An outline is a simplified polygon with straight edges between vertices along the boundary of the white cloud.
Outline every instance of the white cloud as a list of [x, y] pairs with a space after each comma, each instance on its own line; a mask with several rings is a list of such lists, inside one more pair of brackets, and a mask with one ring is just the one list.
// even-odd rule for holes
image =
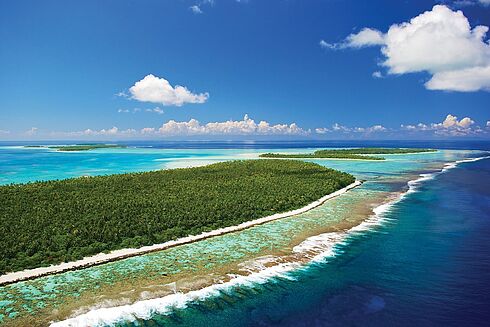
[[367, 46], [383, 45], [385, 44], [384, 35], [379, 31], [375, 29], [367, 28], [363, 28], [359, 33], [355, 34], [350, 34], [341, 46], [346, 47], [359, 48]]
[[[35, 127], [29, 130], [27, 135], [49, 136], [59, 139], [64, 137], [77, 139], [88, 138], [104, 139], [125, 138], [144, 138], [164, 136], [198, 136], [202, 135], [217, 136], [238, 136], [242, 135], [253, 136], [267, 135], [288, 136], [308, 136], [312, 134], [311, 130], [299, 127], [296, 123], [286, 124], [271, 124], [266, 121], [256, 122], [247, 115], [241, 120], [232, 120], [217, 122], [202, 123], [195, 119], [187, 121], [180, 121], [170, 120], [164, 123], [159, 127], [147, 127], [137, 130], [132, 128], [120, 129], [115, 126], [111, 128], [97, 130], [87, 129], [82, 131], [66, 132], [52, 132], [48, 134], [39, 134]], [[313, 130], [316, 136], [346, 138], [374, 138], [419, 137], [476, 136], [480, 137], [490, 135], [490, 120], [485, 122], [483, 128], [477, 126], [474, 120], [469, 117], [459, 118], [449, 113], [442, 122], [432, 123], [420, 123], [412, 125], [402, 125], [398, 128], [387, 128], [379, 124], [366, 127], [350, 127], [336, 123], [329, 127], [320, 127]]]
[[[114, 126], [114, 127], [111, 128], [106, 130], [107, 129], [98, 130], [100, 131], [95, 130], [87, 129], [82, 132], [78, 132], [81, 134], [90, 135], [114, 135], [118, 134], [119, 130], [118, 128]], [[77, 133], [76, 131], [75, 133]]]
[[155, 128], [144, 128], [141, 130], [141, 134], [151, 134], [155, 132]]
[[340, 131], [349, 132], [352, 130], [349, 128], [344, 126], [337, 123], [336, 123], [332, 125], [332, 130], [335, 131]]
[[124, 91], [122, 91], [117, 93], [116, 92], [115, 96], [122, 97], [126, 98], [129, 97]]
[[[163, 114], [164, 112], [164, 110], [159, 107], [154, 107], [156, 108], [150, 108], [144, 109], [145, 112], [155, 113], [159, 114]], [[132, 110], [128, 109], [118, 109], [118, 113], [133, 113], [141, 112], [142, 110], [141, 108], [133, 108]]]
[[199, 6], [200, 5], [192, 5], [194, 6], [190, 6], [189, 9], [195, 14], [202, 14], [203, 12]]
[[3, 135], [10, 134], [10, 131], [8, 130], [0, 130], [0, 135]]
[[267, 135], [288, 136], [306, 136], [311, 134], [311, 130], [304, 130], [295, 123], [287, 124], [277, 124], [273, 125], [266, 121], [257, 122], [245, 115], [243, 120], [231, 120], [219, 122], [213, 122], [202, 124], [197, 119], [192, 119], [180, 122], [174, 120], [170, 120], [162, 124], [159, 128], [151, 127], [147, 127], [137, 130], [132, 128], [124, 129], [120, 129], [116, 126], [106, 129], [87, 129], [79, 131], [54, 131], [40, 136], [49, 136], [56, 139], [67, 139], [71, 138], [78, 139], [86, 138], [99, 139], [130, 138], [143, 138], [163, 136], [189, 136], [210, 135], [217, 136], [221, 135], [232, 136], [248, 135], [253, 136]]
[[82, 131], [64, 132], [52, 132], [51, 135], [57, 137], [72, 137], [95, 136], [127, 136], [136, 135], [137, 131], [134, 129], [130, 129], [122, 130], [115, 126], [108, 129], [94, 130], [90, 129], [86, 129]]
[[147, 112], [155, 113], [159, 114], [163, 114], [164, 112], [161, 108], [157, 107], [153, 108], [149, 108], [144, 110]]
[[167, 106], [181, 106], [186, 103], [205, 103], [209, 97], [208, 93], [195, 94], [189, 91], [185, 86], [176, 85], [174, 88], [166, 79], [157, 77], [151, 74], [150, 74], [134, 84], [129, 90], [131, 94], [131, 98], [139, 101], [156, 103]]
[[366, 46], [382, 45], [385, 44], [384, 35], [379, 31], [375, 29], [368, 28], [364, 28], [358, 33], [349, 35], [346, 39], [347, 44], [348, 43], [349, 47], [353, 47], [358, 48]]
[[386, 42], [382, 50], [387, 59], [384, 63], [392, 73], [399, 74], [424, 71], [432, 73], [452, 71], [490, 64], [490, 46], [484, 42], [485, 35], [489, 27], [484, 26], [477, 26], [472, 29], [467, 19], [461, 11], [453, 11], [446, 6], [436, 5], [433, 9], [413, 18], [407, 23], [392, 25], [385, 36]]
[[371, 127], [368, 130], [372, 132], [376, 132], [385, 131], [387, 130], [384, 126], [380, 125], [375, 125]]
[[335, 47], [335, 45], [327, 42], [328, 41], [323, 40], [319, 40], [321, 41], [317, 43], [320, 45], [320, 48], [327, 49], [334, 49]]
[[468, 92], [482, 90], [490, 91], [490, 45], [486, 40], [486, 34], [489, 28], [481, 25], [472, 28], [462, 11], [454, 11], [443, 5], [435, 5], [431, 11], [427, 11], [413, 18], [408, 22], [392, 25], [385, 34], [374, 29], [364, 28], [359, 33], [349, 35], [342, 43], [331, 45], [325, 42], [329, 48], [360, 48], [366, 46], [381, 45], [381, 51], [385, 58], [381, 65], [387, 68], [389, 74], [403, 74], [417, 72], [427, 72], [433, 76], [425, 85], [430, 90], [444, 90]]
[[475, 67], [459, 70], [434, 73], [433, 77], [424, 85], [431, 90], [449, 90], [465, 92], [469, 92], [483, 90], [490, 91], [490, 65], [486, 67]]
[[445, 128], [459, 127], [466, 128], [467, 128], [473, 124], [474, 124], [474, 122], [471, 118], [467, 117], [464, 118], [459, 121], [458, 121], [457, 117], [450, 114], [448, 114], [445, 120], [441, 123], [436, 125], [437, 126], [441, 126]]
[[349, 127], [336, 123], [331, 126], [331, 128], [316, 128], [315, 131], [318, 134], [339, 133], [343, 134], [360, 133], [368, 134], [387, 131], [388, 129], [381, 125], [375, 125], [368, 127]]
[[231, 120], [222, 122], [212, 122], [205, 124], [201, 124], [197, 119], [191, 119], [188, 121], [179, 122], [171, 120], [163, 124], [159, 129], [149, 128], [145, 128], [140, 131], [145, 134], [173, 135], [305, 135], [309, 133], [301, 128], [295, 123], [289, 124], [280, 124], [272, 125], [264, 120], [257, 123], [246, 114], [242, 120], [236, 121]]
[[315, 131], [318, 134], [326, 134], [331, 131], [327, 128], [316, 128]]
[[323, 48], [336, 49], [357, 48], [368, 47], [366, 46], [385, 45], [384, 35], [379, 31], [375, 29], [367, 28], [363, 28], [360, 32], [351, 34], [345, 38], [345, 40], [339, 43], [329, 43], [322, 39], [319, 44]]
[[380, 71], [376, 71], [372, 73], [372, 77], [375, 78], [383, 78], [383, 76], [381, 72]]
[[452, 3], [456, 6], [459, 7], [461, 7], [475, 5], [489, 6], [490, 4], [490, 0], [457, 0]]
[[461, 136], [476, 135], [486, 132], [478, 126], [474, 126], [475, 122], [469, 117], [465, 117], [459, 120], [456, 116], [449, 114], [445, 118], [442, 122], [436, 123], [426, 124], [420, 123], [416, 125], [401, 125], [401, 129], [407, 131], [413, 132], [428, 131], [436, 135], [447, 136]]
[[416, 125], [403, 125], [402, 123], [401, 128], [402, 130], [415, 131], [425, 131], [430, 130], [430, 127], [428, 125], [421, 123], [420, 123]]
[[30, 136], [32, 136], [36, 134], [37, 134], [38, 130], [38, 128], [36, 127], [32, 127], [32, 128], [26, 131], [25, 133]]
[[[214, 0], [201, 0], [195, 2], [195, 5], [190, 6], [189, 9], [195, 14], [202, 14], [204, 13], [202, 9], [205, 6], [214, 6], [215, 2]], [[236, 1], [239, 2], [241, 1]]]

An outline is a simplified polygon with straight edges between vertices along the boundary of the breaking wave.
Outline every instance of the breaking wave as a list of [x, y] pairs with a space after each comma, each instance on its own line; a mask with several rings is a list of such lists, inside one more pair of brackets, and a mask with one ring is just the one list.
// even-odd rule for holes
[[[177, 292], [164, 297], [139, 301], [131, 304], [107, 308], [98, 308], [77, 316], [61, 321], [52, 323], [51, 327], [111, 326], [123, 322], [133, 322], [139, 319], [147, 320], [156, 315], [163, 315], [171, 313], [173, 309], [181, 309], [186, 307], [188, 303], [220, 295], [222, 291], [233, 289], [239, 286], [252, 287], [258, 284], [265, 284], [273, 278], [281, 277], [291, 280], [295, 280], [291, 272], [306, 266], [300, 262], [281, 262], [278, 257], [268, 256], [251, 261], [242, 267], [249, 275], [229, 275], [231, 280], [186, 293]], [[308, 262], [322, 262], [339, 254], [338, 247], [347, 244], [350, 238], [361, 233], [373, 230], [374, 227], [390, 220], [386, 214], [392, 209], [394, 205], [403, 200], [407, 195], [416, 191], [424, 181], [433, 179], [438, 175], [456, 167], [461, 163], [477, 161], [490, 158], [489, 156], [461, 160], [447, 164], [439, 171], [426, 174], [421, 174], [419, 178], [409, 181], [407, 192], [399, 193], [388, 201], [374, 208], [373, 214], [360, 224], [346, 231], [325, 233], [307, 238], [301, 243], [293, 248], [293, 254], [308, 258]]]

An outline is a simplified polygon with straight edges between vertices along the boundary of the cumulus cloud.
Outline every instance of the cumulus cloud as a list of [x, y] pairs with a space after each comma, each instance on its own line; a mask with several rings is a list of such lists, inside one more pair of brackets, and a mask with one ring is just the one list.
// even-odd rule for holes
[[80, 132], [80, 134], [91, 135], [114, 135], [118, 134], [119, 130], [118, 128], [114, 126], [114, 127], [111, 128], [106, 130], [107, 129], [98, 130], [100, 131], [95, 130], [87, 129], [82, 132]]
[[415, 132], [430, 132], [436, 135], [447, 136], [459, 136], [478, 135], [486, 132], [479, 126], [475, 126], [475, 122], [469, 117], [465, 117], [459, 120], [457, 117], [449, 113], [442, 122], [426, 124], [420, 123], [416, 125], [401, 125], [401, 129], [406, 131]]
[[455, 115], [449, 114], [441, 122], [429, 123], [424, 123], [400, 125], [400, 128], [387, 128], [379, 124], [366, 127], [352, 127], [343, 125], [336, 123], [329, 127], [320, 127], [315, 129], [315, 133], [324, 137], [330, 136], [333, 137], [345, 137], [349, 138], [372, 137], [394, 138], [405, 137], [453, 137], [476, 136], [481, 137], [489, 134], [490, 130], [490, 121], [486, 122], [486, 127], [482, 128], [476, 124], [474, 120], [469, 117], [465, 117], [460, 119]]
[[458, 121], [457, 117], [450, 114], [448, 114], [446, 118], [442, 123], [436, 125], [438, 126], [440, 125], [445, 128], [458, 127], [467, 128], [474, 124], [474, 122], [471, 118], [467, 117], [464, 118]]
[[381, 72], [380, 71], [376, 71], [372, 73], [372, 77], [375, 78], [383, 78], [383, 76]]
[[428, 125], [421, 123], [416, 124], [418, 125], [401, 125], [401, 129], [411, 131], [425, 131], [430, 130], [430, 127]]
[[155, 128], [148, 128], [150, 127], [141, 129], [141, 134], [151, 134], [155, 132]]
[[145, 134], [176, 135], [305, 135], [309, 133], [301, 128], [295, 123], [289, 124], [280, 124], [272, 125], [264, 120], [257, 123], [246, 114], [243, 119], [238, 121], [230, 120], [222, 122], [212, 122], [205, 124], [201, 124], [197, 119], [191, 119], [188, 121], [178, 122], [174, 120], [170, 120], [157, 129], [151, 128], [145, 128], [140, 131]]
[[134, 129], [128, 129], [122, 130], [115, 126], [111, 128], [98, 130], [86, 129], [82, 131], [62, 132], [52, 132], [50, 136], [59, 137], [80, 137], [101, 136], [111, 137], [120, 136], [128, 136], [137, 135], [137, 131]]
[[331, 131], [327, 128], [316, 128], [315, 131], [318, 134], [326, 134]]
[[350, 134], [354, 133], [361, 133], [368, 134], [387, 131], [388, 129], [381, 125], [375, 125], [368, 127], [349, 127], [342, 125], [338, 123], [334, 123], [330, 128], [324, 127], [320, 128], [316, 128], [315, 131], [318, 134], [323, 134], [321, 135], [332, 133]]
[[190, 91], [184, 86], [176, 85], [174, 88], [166, 79], [157, 77], [152, 74], [150, 74], [134, 84], [129, 90], [131, 98], [139, 101], [157, 103], [166, 106], [181, 106], [186, 103], [205, 103], [209, 97], [209, 93], [203, 93], [195, 94]]
[[33, 128], [26, 133], [39, 136], [49, 135], [54, 138], [60, 139], [60, 137], [77, 139], [86, 138], [108, 139], [121, 138], [144, 138], [172, 136], [271, 136], [306, 136], [317, 135], [315, 137], [350, 138], [386, 138], [393, 139], [397, 137], [454, 137], [475, 136], [480, 137], [490, 135], [490, 121], [485, 121], [483, 128], [477, 125], [475, 121], [469, 117], [460, 118], [449, 113], [444, 120], [434, 123], [420, 123], [412, 125], [402, 125], [398, 128], [387, 128], [380, 124], [364, 127], [352, 127], [335, 123], [328, 127], [318, 127], [313, 131], [299, 127], [296, 123], [284, 124], [272, 124], [266, 121], [257, 122], [246, 115], [240, 120], [231, 120], [215, 122], [202, 123], [196, 119], [191, 119], [187, 121], [180, 121], [170, 120], [164, 123], [159, 127], [147, 127], [137, 130], [133, 128], [121, 129], [115, 126], [105, 129], [86, 129], [81, 131], [67, 132], [52, 132], [45, 135], [37, 133], [37, 128]]
[[0, 135], [3, 135], [10, 134], [10, 131], [8, 130], [1, 130], [0, 128]]
[[338, 43], [329, 43], [323, 40], [320, 41], [320, 46], [324, 48], [336, 49], [355, 48], [360, 48], [368, 46], [383, 45], [385, 44], [385, 42], [383, 33], [375, 29], [367, 28], [363, 28], [360, 32], [351, 34], [342, 42]]
[[433, 77], [424, 85], [431, 90], [449, 90], [467, 92], [483, 90], [490, 91], [490, 65], [486, 67], [474, 67], [453, 71], [440, 72], [433, 75]]
[[490, 91], [490, 45], [486, 39], [489, 27], [480, 25], [472, 28], [468, 20], [461, 11], [454, 11], [443, 5], [435, 5], [431, 11], [427, 11], [413, 18], [408, 22], [392, 25], [385, 34], [375, 29], [365, 28], [358, 33], [349, 35], [343, 42], [335, 44], [327, 44], [329, 48], [358, 48], [370, 46], [381, 46], [381, 52], [386, 59], [380, 64], [387, 68], [388, 74], [402, 74], [418, 72], [427, 72], [433, 77], [424, 85], [430, 90], [443, 90], [467, 92], [483, 90]]

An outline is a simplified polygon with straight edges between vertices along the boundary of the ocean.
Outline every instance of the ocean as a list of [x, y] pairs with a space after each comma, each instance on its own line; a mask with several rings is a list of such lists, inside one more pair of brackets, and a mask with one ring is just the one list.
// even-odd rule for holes
[[317, 262], [290, 275], [291, 279], [281, 277], [272, 279], [266, 283], [254, 286], [249, 290], [230, 290], [223, 293], [224, 300], [218, 296], [177, 312], [173, 318], [157, 317], [146, 321], [142, 326], [488, 326], [490, 301], [490, 237], [490, 159], [460, 165], [456, 168], [422, 183], [415, 192], [409, 194], [383, 214], [387, 221], [371, 230], [353, 237], [335, 249], [338, 255], [323, 262]]
[[[0, 287], [0, 325], [14, 323], [18, 317], [28, 317], [33, 324], [43, 315], [56, 326], [424, 326], [485, 326], [490, 318], [490, 236], [490, 158], [475, 160], [489, 155], [490, 143], [480, 142], [409, 143], [397, 142], [371, 142], [365, 146], [426, 147], [452, 149], [429, 154], [387, 156], [386, 162], [367, 162], [319, 160], [320, 164], [347, 171], [366, 181], [363, 186], [345, 194], [308, 213], [186, 246], [83, 270]], [[13, 143], [0, 146], [0, 184], [118, 172], [148, 170], [242, 158], [252, 158], [258, 153], [273, 150], [300, 152], [318, 147], [356, 147], [364, 144], [352, 142], [308, 143], [266, 142], [222, 145], [195, 142], [173, 147], [162, 143], [131, 144], [137, 149], [99, 150], [88, 153], [56, 153], [35, 149], [12, 149]], [[78, 306], [69, 306], [64, 315], [59, 313], [68, 302], [77, 302]], [[94, 303], [95, 294], [103, 299]], [[375, 212], [366, 220], [366, 212]], [[167, 275], [180, 276], [173, 281]]]

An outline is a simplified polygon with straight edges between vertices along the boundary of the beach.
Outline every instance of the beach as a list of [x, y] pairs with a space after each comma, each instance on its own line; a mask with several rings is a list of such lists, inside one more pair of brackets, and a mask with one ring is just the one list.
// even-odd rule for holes
[[[186, 308], [188, 303], [195, 301], [203, 301], [208, 298], [219, 297], [223, 292], [228, 293], [240, 287], [249, 287], [256, 285], [266, 284], [277, 278], [294, 281], [293, 272], [303, 269], [309, 265], [322, 262], [339, 254], [337, 246], [350, 243], [350, 239], [362, 234], [374, 231], [376, 227], [384, 223], [388, 223], [390, 219], [387, 215], [395, 205], [411, 194], [416, 192], [423, 183], [433, 179], [439, 175], [456, 168], [459, 164], [474, 162], [490, 157], [471, 158], [446, 164], [439, 170], [429, 174], [422, 174], [417, 178], [409, 181], [407, 190], [392, 199], [373, 208], [373, 214], [357, 225], [343, 231], [325, 233], [307, 238], [292, 249], [293, 257], [281, 260], [273, 257], [265, 257], [255, 262], [251, 267], [248, 274], [234, 276], [224, 282], [185, 292], [179, 292], [159, 298], [138, 301], [132, 304], [110, 308], [97, 308], [75, 317], [51, 324], [52, 327], [89, 326], [100, 326], [117, 323], [122, 321], [133, 322], [157, 315], [166, 315], [176, 308]], [[297, 260], [296, 254], [308, 260], [302, 262]]]
[[[84, 314], [99, 320], [100, 326], [111, 325], [107, 315], [116, 317], [118, 321], [127, 321], [150, 320], [154, 317], [165, 320], [177, 310], [188, 312], [187, 305], [209, 300], [211, 304], [221, 297], [220, 293], [234, 294], [236, 286], [246, 293], [248, 288], [265, 287], [278, 277], [288, 280], [312, 264], [322, 264], [342, 257], [340, 249], [361, 235], [375, 231], [381, 226], [389, 225], [394, 221], [386, 216], [400, 203], [422, 185], [431, 180], [442, 171], [449, 172], [461, 162], [481, 160], [477, 158], [468, 158], [473, 152], [444, 151], [436, 154], [409, 156], [401, 156], [381, 162], [364, 162], [320, 161], [326, 165], [351, 172], [360, 180], [366, 180], [363, 184], [305, 212], [251, 226], [241, 230], [195, 241], [117, 260], [80, 269], [72, 270], [10, 284], [0, 287], [0, 300], [16, 299], [4, 307], [3, 312], [19, 312], [19, 318], [3, 318], [5, 326], [25, 325], [44, 326], [57, 321], [69, 326], [65, 320], [78, 321], [78, 325], [83, 326]], [[30, 308], [36, 315], [26, 312], [23, 308]], [[121, 317], [116, 312], [126, 312]]]
[[308, 211], [322, 204], [328, 200], [341, 195], [349, 190], [362, 184], [361, 180], [355, 182], [339, 190], [325, 196], [301, 208], [291, 211], [272, 215], [250, 221], [237, 225], [202, 233], [198, 235], [191, 235], [171, 241], [135, 249], [124, 249], [112, 251], [109, 253], [102, 253], [79, 260], [65, 263], [32, 269], [9, 273], [0, 276], [0, 286], [26, 280], [59, 273], [72, 270], [81, 269], [131, 257], [151, 252], [160, 251], [176, 246], [186, 244], [221, 235], [235, 232], [258, 225], [284, 218], [300, 214]]

